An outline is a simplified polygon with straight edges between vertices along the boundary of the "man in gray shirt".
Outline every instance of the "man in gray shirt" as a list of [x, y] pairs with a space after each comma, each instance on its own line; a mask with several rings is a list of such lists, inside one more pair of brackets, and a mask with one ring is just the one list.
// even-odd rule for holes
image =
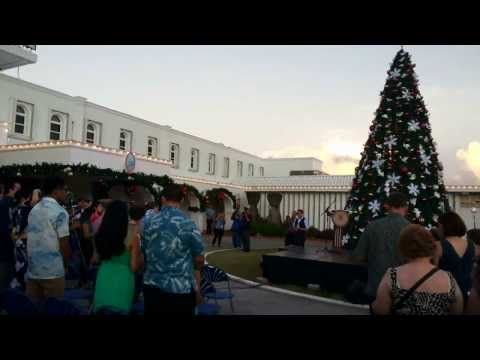
[[402, 193], [396, 192], [392, 192], [387, 200], [386, 205], [388, 211], [388, 215], [369, 224], [363, 233], [354, 251], [353, 256], [361, 261], [366, 261], [368, 268], [368, 280], [365, 291], [370, 303], [375, 299], [378, 286], [387, 269], [391, 267], [396, 267], [404, 263], [398, 251], [398, 244], [401, 232], [410, 222], [404, 218], [408, 212], [408, 197]]

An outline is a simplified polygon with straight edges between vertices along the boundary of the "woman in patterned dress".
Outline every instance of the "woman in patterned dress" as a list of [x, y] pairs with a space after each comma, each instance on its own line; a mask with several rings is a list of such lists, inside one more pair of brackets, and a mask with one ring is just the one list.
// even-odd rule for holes
[[[400, 252], [407, 260], [406, 264], [398, 267], [388, 269], [379, 286], [376, 299], [372, 305], [373, 313], [379, 315], [397, 314], [402, 315], [436, 315], [459, 314], [463, 313], [463, 298], [460, 288], [451, 273], [439, 269], [432, 263], [437, 247], [431, 233], [421, 226], [412, 224], [407, 226], [400, 235], [399, 248]], [[407, 298], [408, 290], [428, 274], [429, 275]]]

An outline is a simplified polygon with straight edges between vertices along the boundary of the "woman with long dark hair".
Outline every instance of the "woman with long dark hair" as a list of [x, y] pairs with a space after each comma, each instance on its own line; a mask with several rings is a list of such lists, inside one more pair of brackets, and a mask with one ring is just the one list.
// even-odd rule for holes
[[439, 267], [443, 270], [451, 272], [458, 284], [462, 292], [464, 299], [468, 299], [469, 292], [472, 286], [472, 281], [471, 277], [475, 256], [475, 246], [473, 242], [465, 238], [466, 232], [466, 225], [458, 214], [452, 212], [448, 212], [439, 217], [439, 227], [443, 234], [442, 247], [442, 255], [439, 261]]
[[119, 200], [114, 200], [107, 207], [101, 224], [95, 237], [95, 243], [100, 262], [100, 266], [97, 277], [94, 298], [93, 311], [97, 312], [102, 309], [107, 309], [127, 314], [129, 313], [133, 304], [135, 289], [135, 274], [142, 266], [142, 258], [140, 250], [140, 240], [137, 232], [131, 232], [132, 238], [127, 237], [129, 228], [129, 213], [127, 204]]

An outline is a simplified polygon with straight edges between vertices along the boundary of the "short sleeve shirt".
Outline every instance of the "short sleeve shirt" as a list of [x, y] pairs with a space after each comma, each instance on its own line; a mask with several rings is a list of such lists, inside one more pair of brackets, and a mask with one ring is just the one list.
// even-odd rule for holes
[[69, 216], [65, 209], [59, 205], [55, 199], [48, 197], [44, 197], [31, 211], [28, 218], [27, 233], [28, 268], [27, 277], [31, 279], [52, 279], [64, 277], [65, 273], [62, 255], [60, 251], [59, 239], [69, 236]]
[[201, 234], [194, 222], [186, 217], [179, 209], [168, 206], [163, 206], [160, 212], [145, 218], [143, 233], [143, 249], [145, 260], [144, 284], [156, 287], [167, 293], [180, 294], [190, 293], [196, 286], [194, 277], [193, 258], [202, 254], [204, 247]]

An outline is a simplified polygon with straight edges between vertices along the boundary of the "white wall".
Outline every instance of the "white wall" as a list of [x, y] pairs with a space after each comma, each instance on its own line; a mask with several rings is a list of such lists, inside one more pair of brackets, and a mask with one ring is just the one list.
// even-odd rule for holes
[[290, 171], [315, 170], [322, 171], [322, 161], [318, 159], [314, 158], [281, 158], [277, 159], [266, 159], [266, 171], [265, 176], [271, 177], [290, 176]]

